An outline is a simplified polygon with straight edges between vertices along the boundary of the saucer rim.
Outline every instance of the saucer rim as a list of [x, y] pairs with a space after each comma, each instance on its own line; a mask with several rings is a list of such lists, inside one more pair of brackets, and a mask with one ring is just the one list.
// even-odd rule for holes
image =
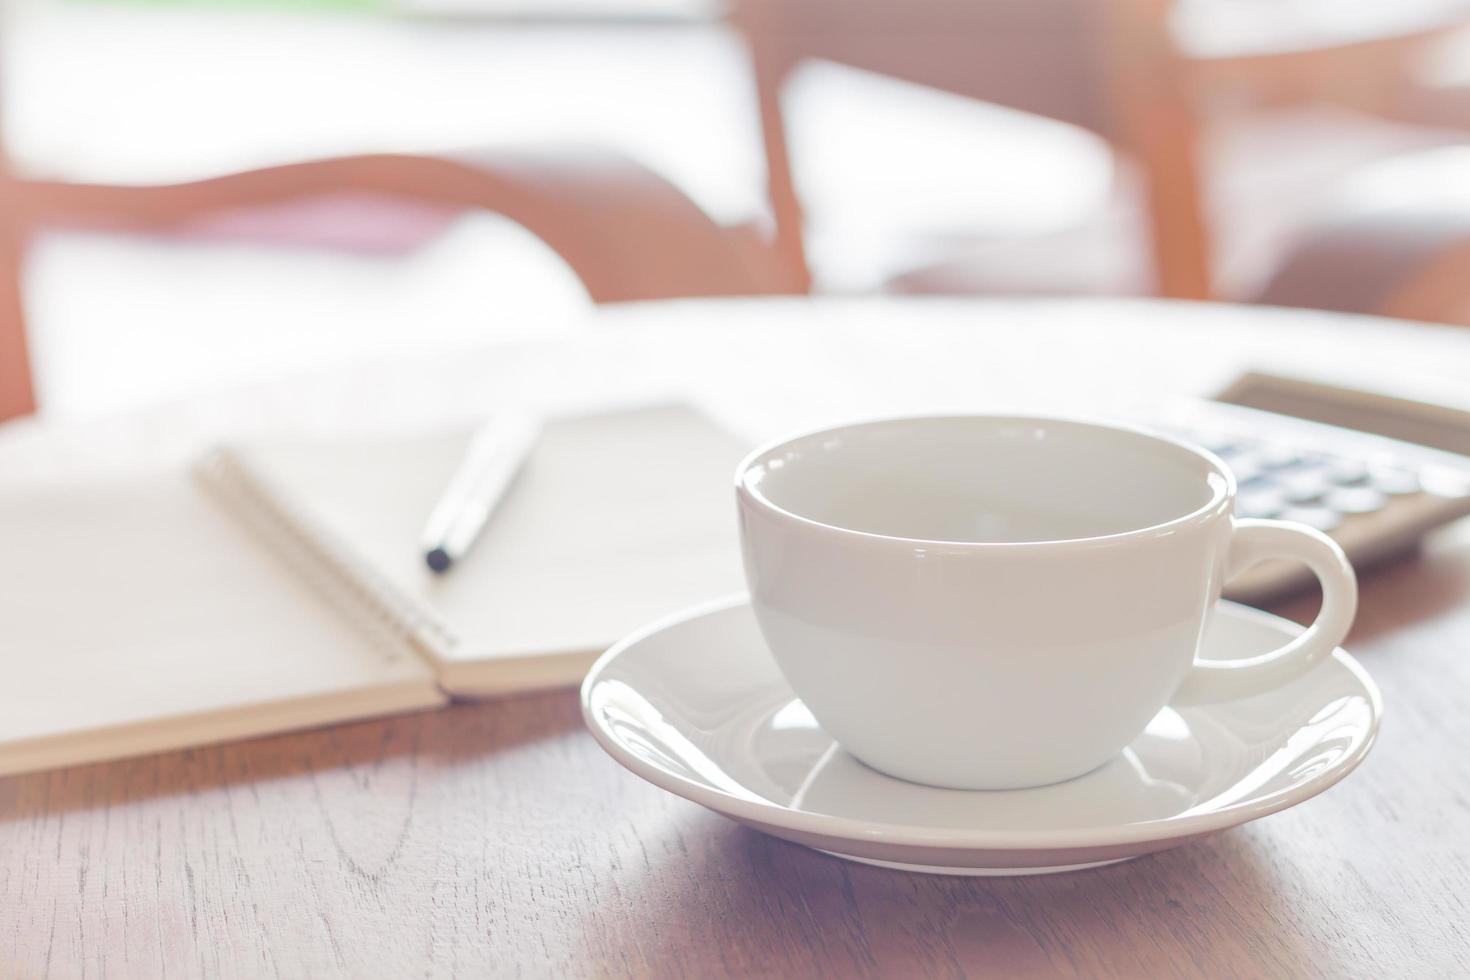
[[[1229, 804], [1219, 809], [1140, 822], [1058, 830], [993, 830], [977, 831], [874, 822], [795, 809], [769, 800], [740, 797], [657, 766], [627, 751], [594, 717], [590, 696], [608, 667], [628, 649], [667, 629], [750, 603], [748, 593], [737, 593], [709, 600], [652, 621], [614, 644], [593, 663], [578, 692], [583, 722], [601, 747], [620, 765], [659, 788], [737, 820], [751, 820], [799, 832], [899, 846], [1005, 851], [1068, 849], [1149, 843], [1200, 835], [1227, 829], [1295, 806], [1330, 789], [1358, 767], [1377, 742], [1383, 709], [1380, 691], [1364, 667], [1339, 645], [1331, 656], [1361, 685], [1371, 707], [1367, 735], [1355, 750], [1303, 782], [1256, 800]], [[1223, 599], [1219, 603], [1234, 616], [1301, 631], [1302, 626], [1268, 612]]]

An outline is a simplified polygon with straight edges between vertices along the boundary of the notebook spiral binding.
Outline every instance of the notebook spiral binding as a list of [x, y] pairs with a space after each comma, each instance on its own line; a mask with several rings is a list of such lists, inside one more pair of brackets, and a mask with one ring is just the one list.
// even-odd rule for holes
[[195, 465], [192, 473], [198, 482], [262, 533], [282, 556], [306, 576], [310, 583], [346, 612], [360, 614], [382, 639], [400, 651], [404, 644], [433, 660], [443, 658], [459, 640], [432, 611], [356, 557], [347, 545], [298, 508], [228, 447], [218, 447], [205, 454]]

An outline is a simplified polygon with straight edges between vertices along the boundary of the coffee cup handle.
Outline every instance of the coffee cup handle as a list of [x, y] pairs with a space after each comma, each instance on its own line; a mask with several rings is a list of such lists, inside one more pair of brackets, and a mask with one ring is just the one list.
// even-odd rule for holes
[[1284, 685], [1330, 655], [1346, 636], [1357, 608], [1357, 584], [1355, 574], [1340, 546], [1329, 537], [1307, 526], [1289, 522], [1237, 518], [1233, 524], [1226, 578], [1266, 559], [1288, 559], [1303, 562], [1318, 577], [1323, 595], [1321, 610], [1309, 628], [1281, 647], [1256, 656], [1233, 660], [1196, 661], [1173, 699], [1173, 703], [1208, 703], [1253, 695]]

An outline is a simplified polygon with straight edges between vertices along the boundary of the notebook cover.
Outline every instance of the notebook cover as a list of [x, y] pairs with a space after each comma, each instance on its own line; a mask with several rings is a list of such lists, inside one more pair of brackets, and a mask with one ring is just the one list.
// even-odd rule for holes
[[169, 472], [79, 484], [0, 486], [0, 673], [6, 681], [0, 697], [0, 774], [98, 761], [442, 704], [433, 673], [407, 644], [342, 614], [328, 598], [286, 567], [261, 537], [203, 496], [182, 471]]

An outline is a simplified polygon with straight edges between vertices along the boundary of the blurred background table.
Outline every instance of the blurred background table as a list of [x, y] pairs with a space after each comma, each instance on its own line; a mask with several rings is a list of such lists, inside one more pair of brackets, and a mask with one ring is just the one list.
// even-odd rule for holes
[[[47, 410], [114, 407], [155, 384], [146, 367], [166, 362], [178, 378], [222, 377], [282, 356], [294, 362], [404, 336], [504, 333], [589, 296], [535, 237], [505, 215], [505, 195], [447, 194], [442, 167], [398, 158], [391, 180], [362, 174], [360, 155], [431, 158], [452, 150], [574, 141], [635, 160], [733, 238], [765, 275], [715, 283], [674, 261], [635, 264], [678, 282], [660, 296], [811, 289], [816, 293], [1141, 294], [1221, 298], [1469, 322], [1470, 207], [1463, 189], [1470, 115], [1470, 6], [1463, 0], [1351, 4], [1328, 0], [612, 0], [15, 0], [0, 28], [0, 419], [32, 410], [25, 349], [37, 355]], [[586, 200], [623, 200], [594, 181]]]
[[[1349, 644], [1382, 686], [1388, 715], [1379, 747], [1347, 782], [1299, 808], [1178, 850], [1105, 869], [1029, 880], [921, 877], [855, 865], [761, 836], [642, 783], [605, 757], [582, 728], [574, 693], [567, 691], [0, 781], [0, 972], [14, 976], [101, 974], [667, 976], [771, 975], [1444, 976], [1470, 972], [1470, 714], [1463, 709], [1470, 671], [1470, 530], [1463, 523], [1436, 534], [1422, 556], [1365, 577], [1360, 615]], [[210, 438], [259, 431], [335, 432], [445, 424], [513, 403], [569, 408], [666, 395], [692, 397], [750, 439], [855, 414], [954, 409], [1127, 410], [1149, 399], [1205, 393], [1254, 363], [1382, 384], [1412, 376], [1422, 396], [1464, 397], [1470, 389], [1470, 332], [1335, 314], [1146, 301], [750, 300], [617, 306], [569, 321], [543, 339], [389, 357], [78, 425], [26, 419], [0, 429], [0, 469], [21, 479], [179, 462]], [[1297, 619], [1312, 613], [1310, 598], [1282, 608]]]

